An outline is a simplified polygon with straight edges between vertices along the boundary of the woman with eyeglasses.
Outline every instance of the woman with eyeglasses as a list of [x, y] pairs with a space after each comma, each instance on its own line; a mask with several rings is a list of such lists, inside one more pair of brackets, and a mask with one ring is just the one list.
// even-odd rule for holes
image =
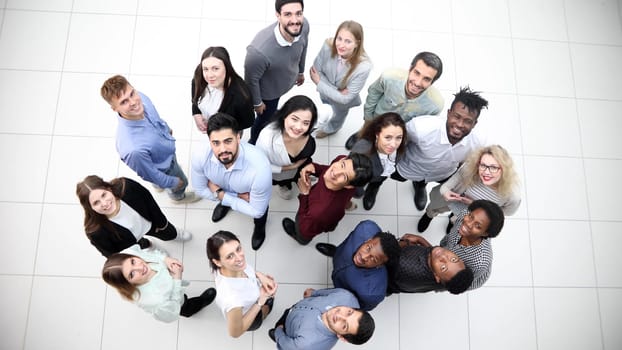
[[435, 187], [430, 194], [430, 200], [425, 213], [418, 222], [418, 232], [424, 232], [428, 227], [432, 219], [437, 215], [451, 210], [450, 220], [446, 232], [450, 230], [453, 225], [451, 218], [466, 209], [474, 200], [484, 199], [489, 200], [500, 206], [506, 216], [513, 215], [517, 210], [521, 202], [518, 177], [514, 169], [512, 158], [504, 148], [498, 145], [493, 145], [481, 148], [472, 152], [460, 169], [443, 184]]

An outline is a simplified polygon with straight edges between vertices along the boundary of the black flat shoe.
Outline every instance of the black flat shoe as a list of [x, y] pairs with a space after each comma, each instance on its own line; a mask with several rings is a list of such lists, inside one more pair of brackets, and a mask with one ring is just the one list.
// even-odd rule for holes
[[365, 210], [369, 210], [372, 209], [375, 203], [377, 194], [379, 190], [379, 187], [375, 186], [370, 186], [368, 185], [365, 191], [364, 197], [363, 200], [363, 206]]
[[284, 218], [282, 221], [282, 225], [284, 230], [286, 233], [300, 244], [302, 245], [306, 245], [311, 241], [309, 240], [307, 241], [303, 239], [298, 237], [296, 233], [294, 221], [288, 218]]
[[258, 250], [261, 246], [263, 243], [265, 239], [265, 225], [261, 225], [259, 226], [255, 225], [253, 232], [251, 241], [253, 250]]
[[276, 343], [275, 334], [275, 329], [273, 328], [268, 331], [268, 334], [271, 340]]
[[206, 306], [212, 303], [214, 300], [217, 294], [217, 292], [215, 288], [207, 288], [200, 296], [200, 297], [203, 301], [203, 305]]
[[213, 222], [217, 222], [223, 219], [229, 211], [230, 207], [222, 205], [220, 202], [213, 210], [212, 219]]
[[419, 211], [423, 211], [424, 210], [427, 203], [427, 194], [425, 184], [421, 185], [414, 182], [413, 181], [414, 191], [415, 189], [414, 200], [415, 206]]
[[424, 214], [419, 220], [418, 222], [417, 229], [419, 233], [421, 233], [425, 231], [429, 226], [429, 225], [432, 220], [433, 219], [426, 214]]
[[334, 257], [336, 250], [336, 246], [332, 244], [324, 243], [317, 243], [315, 246], [318, 252], [328, 257]]

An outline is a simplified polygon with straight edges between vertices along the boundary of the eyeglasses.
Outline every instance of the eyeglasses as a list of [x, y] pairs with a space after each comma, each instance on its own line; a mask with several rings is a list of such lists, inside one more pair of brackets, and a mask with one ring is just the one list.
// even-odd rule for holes
[[483, 163], [479, 163], [479, 170], [482, 171], [488, 170], [490, 173], [494, 174], [501, 170], [501, 167], [494, 165], [488, 165]]

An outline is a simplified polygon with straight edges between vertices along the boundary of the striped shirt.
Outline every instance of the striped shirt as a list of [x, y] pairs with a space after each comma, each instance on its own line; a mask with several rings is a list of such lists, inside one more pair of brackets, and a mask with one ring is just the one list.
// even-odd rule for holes
[[472, 283], [468, 290], [479, 288], [485, 283], [490, 276], [493, 256], [491, 244], [489, 238], [483, 238], [479, 245], [469, 246], [464, 246], [459, 243], [461, 237], [458, 231], [468, 210], [463, 210], [457, 217], [455, 224], [449, 233], [441, 241], [439, 245], [450, 250], [460, 257], [464, 261], [465, 265], [471, 268], [474, 274], [474, 278]]

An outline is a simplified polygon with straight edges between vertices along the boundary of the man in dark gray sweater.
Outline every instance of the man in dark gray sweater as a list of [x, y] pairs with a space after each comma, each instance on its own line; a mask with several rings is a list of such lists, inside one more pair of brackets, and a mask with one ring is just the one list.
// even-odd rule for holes
[[275, 0], [275, 6], [277, 21], [259, 32], [248, 47], [244, 65], [245, 71], [244, 78], [251, 92], [254, 106], [257, 116], [251, 130], [250, 143], [255, 144], [260, 131], [267, 123], [277, 108], [280, 97], [290, 90], [294, 84], [299, 86], [303, 84], [309, 29], [309, 23], [303, 16], [304, 5], [302, 0]]

